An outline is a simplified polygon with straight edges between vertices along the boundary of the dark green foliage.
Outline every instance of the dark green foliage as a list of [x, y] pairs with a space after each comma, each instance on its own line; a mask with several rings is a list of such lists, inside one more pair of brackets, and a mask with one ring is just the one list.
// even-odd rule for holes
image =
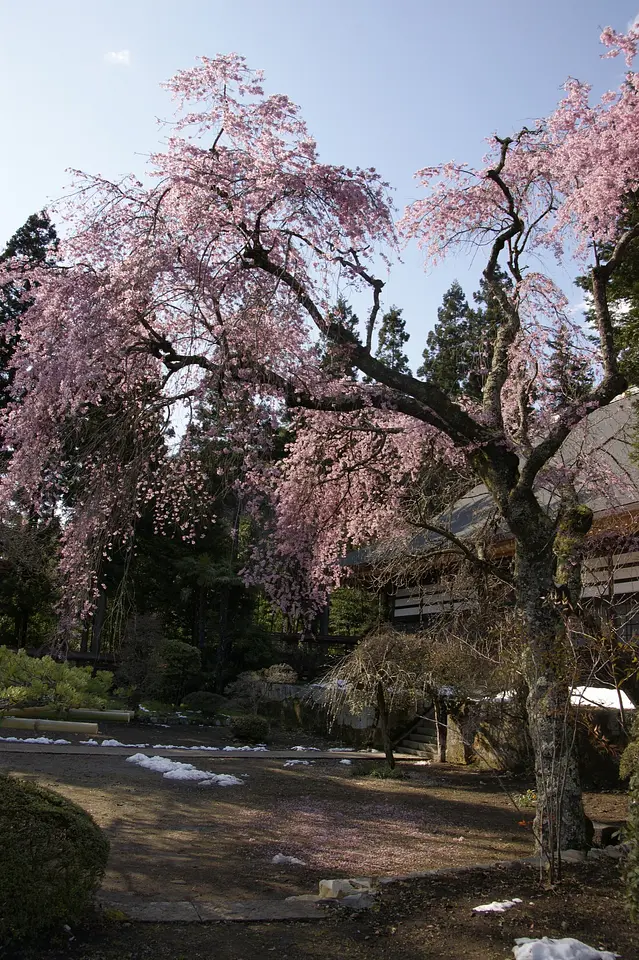
[[134, 709], [138, 708], [141, 699], [150, 689], [154, 678], [153, 674], [156, 654], [166, 642], [164, 631], [158, 617], [152, 614], [132, 616], [127, 625], [120, 649], [120, 665], [116, 677], [118, 684], [128, 688], [129, 705]]
[[47, 265], [58, 247], [56, 230], [45, 211], [29, 216], [25, 223], [10, 239], [0, 257], [0, 264], [10, 267], [16, 278], [0, 286], [0, 410], [9, 402], [13, 373], [9, 367], [19, 339], [19, 319], [33, 301], [28, 295], [31, 288], [31, 282], [26, 274], [31, 267]]
[[[442, 305], [438, 310], [438, 321], [427, 337], [427, 345], [423, 353], [423, 362], [417, 372], [419, 376], [435, 383], [451, 396], [464, 396], [477, 400], [481, 397], [487, 374], [491, 364], [495, 337], [502, 317], [501, 308], [493, 291], [482, 276], [479, 290], [473, 294], [474, 308], [470, 306], [459, 283], [455, 280], [444, 296]], [[511, 288], [511, 282], [505, 273], [498, 268], [496, 276], [496, 282], [506, 289]]]
[[154, 696], [166, 703], [177, 704], [198, 684], [202, 669], [200, 652], [196, 647], [178, 640], [169, 640], [164, 642], [154, 657], [152, 677], [150, 683]]
[[237, 717], [233, 720], [232, 729], [234, 737], [247, 743], [266, 743], [269, 733], [269, 722], [264, 718], [254, 714], [249, 714]]
[[409, 341], [409, 335], [405, 330], [405, 321], [402, 317], [402, 310], [394, 306], [383, 316], [378, 335], [378, 346], [376, 357], [392, 369], [400, 373], [410, 374], [408, 358], [403, 351], [404, 345]]
[[552, 404], [554, 408], [558, 409], [587, 395], [593, 386], [593, 377], [589, 360], [576, 349], [568, 327], [563, 323], [554, 338], [547, 341], [551, 351], [551, 357], [549, 368], [550, 391], [552, 395]]
[[423, 353], [423, 363], [417, 371], [417, 375], [435, 383], [451, 395], [456, 396], [463, 392], [463, 385], [467, 379], [470, 362], [468, 341], [470, 309], [467, 299], [459, 283], [455, 280], [444, 296], [442, 306], [437, 310], [438, 321], [427, 337], [427, 345]]
[[0, 775], [0, 945], [37, 938], [63, 925], [76, 923], [90, 907], [106, 867], [109, 851], [108, 840], [87, 812], [75, 804], [55, 793], [28, 782]]
[[[356, 380], [356, 370], [348, 355], [348, 351], [323, 336], [320, 341], [321, 359], [321, 367], [328, 377], [336, 379], [348, 378], [349, 379]], [[343, 298], [339, 298], [336, 307], [329, 313], [329, 320], [338, 323], [349, 333], [357, 335], [358, 319], [351, 308]]]
[[199, 690], [184, 696], [181, 706], [187, 709], [200, 712], [206, 717], [212, 717], [220, 712], [224, 712], [223, 708], [228, 702], [227, 698], [221, 695], [215, 694], [205, 690]]
[[27, 518], [15, 510], [8, 513], [0, 524], [0, 643], [18, 646], [40, 646], [55, 634], [56, 624], [54, 606], [57, 599], [56, 566], [58, 548], [59, 526], [57, 521], [53, 520], [48, 524], [33, 517]]
[[[613, 322], [615, 341], [619, 348], [619, 363], [621, 371], [631, 386], [639, 386], [639, 239], [635, 239], [630, 244], [621, 262], [610, 278], [608, 289], [608, 296]], [[639, 221], [639, 197], [628, 197], [627, 209], [619, 222], [619, 235]], [[579, 287], [589, 293], [593, 292], [590, 275], [578, 277], [576, 282]], [[611, 256], [613, 248], [611, 244], [600, 247], [599, 258], [603, 263]], [[591, 323], [595, 321], [594, 309], [586, 309], [586, 314]]]
[[351, 586], [345, 586], [336, 589], [331, 593], [329, 613], [329, 634], [336, 636], [359, 636], [374, 626], [384, 614], [384, 609], [379, 596], [372, 592], [359, 587]]

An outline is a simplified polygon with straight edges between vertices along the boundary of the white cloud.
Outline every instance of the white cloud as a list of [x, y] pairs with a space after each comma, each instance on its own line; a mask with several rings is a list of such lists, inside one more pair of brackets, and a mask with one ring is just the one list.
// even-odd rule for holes
[[104, 59], [106, 63], [117, 66], [129, 66], [131, 62], [131, 56], [130, 51], [125, 49], [126, 50], [114, 51], [109, 52], [104, 55]]
[[580, 313], [585, 313], [592, 305], [592, 299], [589, 294], [586, 293], [583, 299], [579, 302], [568, 307], [566, 311], [569, 315], [573, 316]]

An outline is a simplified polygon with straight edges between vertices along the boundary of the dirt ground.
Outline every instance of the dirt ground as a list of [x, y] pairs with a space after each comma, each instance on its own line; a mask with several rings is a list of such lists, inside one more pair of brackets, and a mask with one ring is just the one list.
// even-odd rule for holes
[[[96, 920], [58, 944], [29, 951], [22, 960], [224, 960], [260, 960], [274, 955], [280, 960], [448, 960], [511, 960], [515, 937], [576, 937], [592, 946], [616, 951], [623, 960], [636, 960], [639, 955], [639, 927], [629, 922], [622, 902], [618, 864], [608, 861], [568, 869], [562, 884], [553, 890], [543, 887], [533, 867], [504, 870], [477, 870], [458, 878], [411, 881], [386, 888], [377, 906], [356, 916], [336, 907], [332, 917], [322, 921], [254, 924], [220, 923], [208, 925], [178, 925], [127, 924], [115, 921]], [[520, 896], [523, 902], [504, 914], [473, 915], [475, 905]]]
[[[28, 753], [0, 753], [0, 770], [36, 779], [87, 808], [111, 839], [111, 857], [102, 892], [112, 900], [132, 895], [163, 900], [229, 900], [275, 898], [317, 891], [318, 879], [343, 876], [385, 876], [445, 866], [479, 864], [529, 855], [532, 849], [530, 829], [531, 810], [517, 812], [505, 790], [518, 795], [530, 784], [499, 780], [494, 774], [445, 765], [400, 764], [407, 780], [377, 780], [359, 775], [366, 764], [350, 767], [333, 760], [315, 760], [311, 766], [284, 767], [284, 760], [247, 754], [225, 759], [184, 757], [202, 769], [242, 777], [242, 786], [204, 788], [192, 782], [166, 780], [159, 774], [126, 762], [127, 755], [55, 755], [34, 750]], [[586, 807], [592, 819], [615, 821], [625, 818], [626, 797], [621, 793], [587, 794]], [[156, 742], [157, 731], [121, 729], [115, 734], [127, 742]], [[306, 866], [274, 865], [271, 858], [279, 853], [304, 860]], [[162, 743], [179, 744], [180, 730], [162, 731]], [[182, 732], [186, 741], [195, 742], [192, 730]], [[218, 743], [230, 741], [220, 730]]]

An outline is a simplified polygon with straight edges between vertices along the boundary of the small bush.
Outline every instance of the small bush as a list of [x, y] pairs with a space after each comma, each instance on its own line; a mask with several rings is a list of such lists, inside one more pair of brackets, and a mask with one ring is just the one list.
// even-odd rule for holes
[[259, 743], [266, 742], [269, 732], [269, 725], [266, 719], [257, 715], [245, 715], [234, 718], [232, 726], [233, 733], [236, 738], [251, 743]]
[[189, 644], [176, 640], [170, 640], [163, 643], [154, 660], [152, 686], [154, 695], [161, 700], [171, 704], [180, 703], [184, 697], [198, 681], [201, 671], [201, 654], [197, 648]]
[[201, 690], [188, 694], [183, 700], [181, 706], [187, 709], [200, 712], [207, 717], [215, 716], [227, 702], [227, 698], [221, 695], [218, 695], [205, 690]]
[[0, 708], [4, 710], [18, 709], [36, 705], [50, 705], [52, 709], [58, 708], [63, 709], [81, 707], [103, 708], [107, 706], [109, 693], [113, 680], [113, 674], [108, 671], [100, 671], [93, 677], [91, 667], [78, 667], [65, 662], [58, 662], [47, 656], [41, 658], [29, 656], [24, 649], [16, 652], [0, 646]]
[[514, 799], [518, 807], [523, 808], [536, 807], [537, 803], [537, 795], [536, 790], [530, 789], [522, 794], [515, 796]]
[[272, 683], [295, 684], [298, 682], [298, 675], [294, 669], [287, 663], [279, 663], [268, 667], [259, 672], [266, 682]]
[[109, 850], [108, 840], [88, 813], [78, 806], [59, 795], [29, 782], [0, 775], [0, 944], [37, 938], [59, 925], [77, 922], [91, 905], [106, 866]]

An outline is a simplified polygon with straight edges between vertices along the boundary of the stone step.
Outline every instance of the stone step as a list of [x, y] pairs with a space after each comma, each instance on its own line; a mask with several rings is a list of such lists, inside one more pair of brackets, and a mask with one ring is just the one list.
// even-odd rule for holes
[[401, 746], [410, 747], [416, 749], [423, 749], [427, 750], [435, 747], [437, 745], [432, 741], [426, 741], [414, 739], [412, 736], [405, 739], [401, 742]]
[[406, 754], [410, 756], [414, 756], [425, 759], [435, 759], [435, 748], [423, 749], [418, 749], [402, 746], [397, 748], [398, 752]]
[[432, 732], [411, 731], [411, 732], [406, 739], [411, 739], [411, 740], [429, 743], [436, 743], [436, 734]]

